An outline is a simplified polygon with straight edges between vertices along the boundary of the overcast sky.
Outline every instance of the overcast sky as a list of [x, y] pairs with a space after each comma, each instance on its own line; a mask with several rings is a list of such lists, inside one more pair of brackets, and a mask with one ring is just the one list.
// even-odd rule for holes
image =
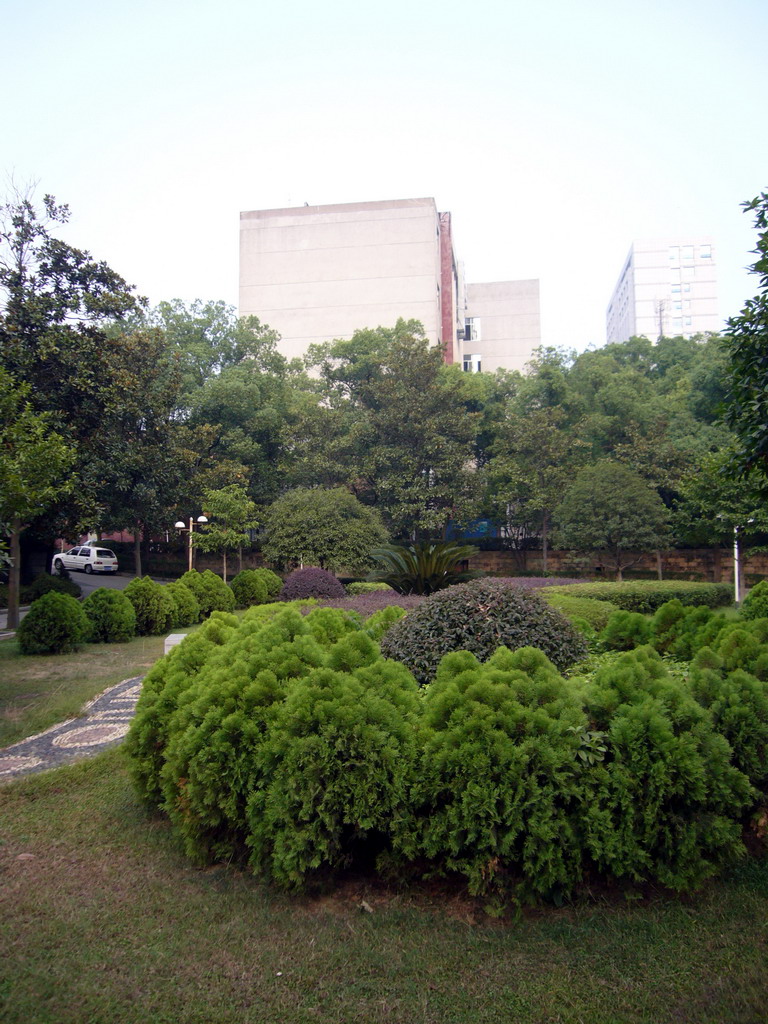
[[713, 235], [717, 249], [721, 315], [734, 315], [757, 286], [745, 271], [757, 236], [740, 204], [768, 187], [768, 134], [765, 130], [768, 22], [767, 0], [476, 0], [462, 5], [446, 0], [240, 2], [236, 0], [70, 0], [4, 2], [2, 12], [4, 98], [0, 115], [0, 168], [22, 185], [30, 181], [72, 207], [67, 239], [108, 262], [153, 302], [171, 298], [237, 301], [239, 211], [250, 209], [433, 196], [439, 209], [452, 211], [456, 247], [470, 281], [540, 278], [543, 343], [582, 349], [605, 342], [605, 309], [632, 240], [684, 232]]

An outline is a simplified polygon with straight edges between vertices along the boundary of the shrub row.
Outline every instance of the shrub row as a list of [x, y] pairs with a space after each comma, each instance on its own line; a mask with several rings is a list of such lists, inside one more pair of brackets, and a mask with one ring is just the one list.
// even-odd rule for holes
[[[78, 584], [67, 577], [42, 573], [33, 579], [32, 583], [20, 587], [20, 604], [30, 604], [46, 593], [53, 591], [64, 593], [77, 598], [81, 595], [81, 589]], [[0, 584], [0, 608], [8, 608], [8, 584]]]
[[47, 576], [40, 578], [51, 582], [40, 589], [50, 591], [35, 601], [20, 625], [17, 634], [22, 654], [65, 653], [85, 642], [125, 642], [137, 635], [161, 635], [172, 629], [193, 625], [217, 610], [226, 611], [274, 600], [282, 585], [282, 579], [268, 569], [243, 570], [228, 587], [219, 576], [209, 570], [187, 572], [177, 581], [162, 586], [148, 577], [132, 579], [123, 591], [99, 588], [80, 604], [69, 594], [72, 587], [79, 594], [81, 588], [57, 577]]
[[629, 582], [599, 582], [581, 583], [550, 589], [547, 594], [548, 599], [553, 594], [607, 601], [624, 610], [645, 613], [652, 613], [663, 604], [675, 598], [685, 605], [701, 605], [714, 608], [730, 605], [733, 599], [732, 586], [722, 583], [705, 583], [685, 581], [664, 581], [640, 580]]
[[[421, 689], [404, 664], [383, 658], [374, 638], [380, 626], [340, 610], [323, 608], [302, 617], [295, 609], [253, 608], [240, 620], [219, 612], [154, 667], [147, 676], [127, 742], [134, 780], [143, 799], [168, 813], [190, 856], [200, 862], [237, 859], [289, 889], [319, 884], [348, 866], [378, 864], [381, 871], [427, 875], [460, 873], [476, 895], [555, 897], [571, 891], [591, 871], [628, 883], [654, 881], [679, 891], [695, 886], [743, 853], [742, 824], [759, 799], [756, 789], [768, 775], [768, 685], [722, 650], [700, 649], [687, 682], [669, 672], [659, 653], [650, 647], [609, 655], [595, 673], [566, 680], [540, 650], [499, 648], [483, 662], [466, 650], [445, 655], [431, 684]], [[755, 652], [742, 664], [756, 666], [761, 656]]]

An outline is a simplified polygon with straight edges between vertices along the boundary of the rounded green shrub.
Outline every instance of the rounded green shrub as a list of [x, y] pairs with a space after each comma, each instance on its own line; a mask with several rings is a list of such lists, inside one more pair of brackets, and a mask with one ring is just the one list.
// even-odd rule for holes
[[172, 599], [174, 606], [173, 618], [171, 624], [171, 628], [183, 627], [195, 624], [200, 621], [200, 607], [196, 597], [189, 587], [179, 581], [175, 581], [165, 585], [165, 591]]
[[277, 598], [283, 586], [283, 580], [278, 574], [271, 570], [263, 567], [253, 570], [264, 584], [267, 591], [268, 600], [273, 600]]
[[768, 581], [763, 580], [750, 590], [745, 599], [741, 607], [740, 612], [741, 617], [748, 620], [760, 618], [768, 617]]
[[732, 763], [732, 750], [725, 737], [716, 733], [711, 716], [680, 682], [669, 676], [659, 655], [648, 646], [621, 655], [597, 671], [591, 685], [582, 691], [585, 709], [595, 728], [605, 735], [605, 755], [594, 768], [589, 799], [583, 808], [581, 821], [586, 849], [599, 870], [618, 879], [634, 882], [655, 881], [675, 890], [692, 889], [743, 852], [740, 817], [755, 797], [747, 777]]
[[651, 621], [651, 642], [658, 651], [679, 660], [690, 660], [702, 644], [704, 637], [711, 635], [708, 627], [713, 615], [712, 610], [705, 606], [685, 606], [676, 598], [657, 608]]
[[343, 586], [333, 574], [323, 569], [314, 566], [295, 570], [288, 575], [284, 583], [279, 596], [284, 601], [300, 600], [312, 598], [342, 598], [347, 596]]
[[233, 578], [230, 585], [235, 597], [236, 607], [242, 608], [265, 603], [268, 599], [268, 593], [266, 585], [257, 570], [244, 569]]
[[510, 893], [521, 888], [528, 894], [544, 895], [570, 891], [582, 875], [582, 845], [577, 822], [587, 797], [586, 778], [589, 763], [578, 756], [590, 726], [577, 696], [539, 649], [523, 648], [513, 653], [502, 647], [484, 665], [466, 651], [449, 654], [441, 661], [434, 681], [426, 691], [420, 734], [421, 755], [412, 790], [413, 814], [397, 825], [396, 845], [408, 858], [427, 857], [431, 871], [458, 872], [467, 879], [470, 893], [488, 895]]
[[222, 578], [210, 570], [205, 570], [201, 574], [196, 570], [192, 570], [185, 573], [178, 582], [182, 583], [192, 591], [199, 604], [201, 619], [207, 618], [213, 611], [219, 611], [232, 612], [235, 607], [235, 597], [229, 586], [225, 584]]
[[604, 645], [610, 650], [629, 650], [648, 643], [651, 633], [650, 622], [640, 613], [617, 610], [610, 617], [600, 637]]
[[82, 607], [87, 617], [89, 626], [88, 641], [96, 643], [113, 643], [126, 642], [136, 635], [136, 615], [134, 607], [130, 600], [123, 592], [102, 587], [95, 590], [82, 602]]
[[139, 636], [150, 635], [161, 635], [171, 628], [175, 612], [175, 606], [172, 598], [166, 591], [164, 586], [147, 576], [131, 580], [123, 592], [133, 606], [136, 617], [136, 632]]
[[346, 592], [351, 596], [355, 596], [368, 593], [391, 590], [389, 584], [382, 582], [376, 582], [356, 581], [345, 585]]
[[70, 595], [51, 591], [34, 601], [26, 615], [21, 621], [16, 633], [21, 653], [26, 655], [45, 653], [66, 653], [74, 650], [88, 638], [88, 620], [80, 603]]
[[512, 586], [500, 579], [481, 579], [451, 587], [433, 594], [386, 633], [381, 642], [382, 653], [387, 657], [403, 662], [422, 685], [431, 681], [443, 656], [453, 651], [468, 650], [485, 661], [502, 645], [514, 650], [523, 647], [538, 647], [562, 672], [587, 654], [587, 645], [584, 638], [561, 613], [552, 608], [535, 593]]

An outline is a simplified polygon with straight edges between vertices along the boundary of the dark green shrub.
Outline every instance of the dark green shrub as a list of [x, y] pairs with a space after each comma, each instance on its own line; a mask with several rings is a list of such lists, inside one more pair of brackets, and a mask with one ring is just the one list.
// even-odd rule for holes
[[590, 796], [581, 819], [586, 848], [599, 869], [617, 878], [638, 882], [656, 881], [676, 891], [696, 886], [742, 852], [740, 816], [755, 798], [747, 778], [731, 762], [732, 751], [726, 739], [714, 730], [711, 717], [678, 680], [669, 676], [658, 654], [646, 646], [622, 655], [596, 672], [592, 684], [583, 690], [585, 708], [597, 730], [605, 734], [606, 754], [594, 768]]
[[425, 541], [407, 545], [388, 545], [373, 549], [371, 554], [382, 567], [368, 575], [367, 580], [373, 582], [384, 582], [399, 594], [430, 594], [456, 584], [470, 580], [483, 574], [477, 571], [464, 569], [462, 564], [479, 552], [477, 548], [452, 541]]
[[136, 617], [136, 632], [139, 636], [150, 635], [161, 635], [171, 628], [175, 612], [175, 606], [172, 598], [165, 590], [164, 586], [147, 577], [132, 579], [123, 592], [133, 606]]
[[472, 894], [504, 893], [520, 886], [529, 894], [547, 894], [571, 890], [581, 876], [582, 849], [577, 820], [587, 796], [585, 785], [589, 762], [578, 755], [585, 745], [593, 742], [588, 732], [588, 722], [577, 696], [540, 651], [526, 647], [513, 653], [502, 647], [483, 666], [468, 651], [449, 654], [441, 662], [434, 681], [426, 692], [420, 737], [422, 753], [412, 791], [414, 814], [406, 817], [396, 830], [396, 845], [408, 858], [427, 856], [432, 871], [458, 872], [465, 876]]
[[68, 576], [52, 575], [45, 573], [41, 573], [33, 579], [32, 583], [23, 589], [25, 602], [31, 603], [46, 593], [53, 591], [70, 595], [75, 598], [79, 598], [82, 592], [81, 587]]
[[22, 654], [57, 653], [66, 653], [74, 650], [86, 640], [88, 632], [88, 620], [80, 603], [70, 595], [52, 591], [35, 600], [26, 615], [20, 622], [16, 634]]
[[206, 618], [214, 611], [232, 612], [235, 607], [235, 597], [229, 586], [216, 574], [209, 570], [200, 573], [196, 570], [191, 570], [182, 575], [179, 580], [192, 591], [199, 604], [201, 620]]
[[312, 598], [338, 598], [345, 597], [346, 593], [343, 586], [333, 574], [323, 569], [314, 567], [308, 567], [292, 571], [287, 577], [283, 585], [279, 596], [281, 600], [288, 601]]
[[763, 580], [750, 590], [741, 606], [740, 611], [741, 617], [748, 620], [760, 618], [768, 617], [768, 581]]
[[88, 641], [95, 643], [113, 643], [126, 642], [136, 635], [136, 615], [133, 604], [123, 592], [102, 587], [95, 590], [81, 603], [88, 620]]
[[659, 607], [651, 620], [651, 642], [655, 649], [678, 660], [688, 661], [710, 636], [709, 622], [713, 617], [713, 611], [705, 606], [684, 606], [677, 598]]
[[231, 588], [235, 597], [236, 607], [241, 608], [266, 603], [268, 599], [267, 587], [264, 581], [258, 574], [257, 570], [246, 569], [235, 575], [230, 584]]
[[683, 605], [702, 605], [712, 608], [730, 605], [733, 599], [732, 588], [727, 584], [704, 583], [684, 581], [667, 581], [640, 580], [629, 582], [596, 582], [575, 584], [552, 588], [557, 593], [608, 601], [624, 610], [650, 614], [666, 602], [677, 598]]
[[647, 643], [651, 634], [651, 626], [648, 620], [640, 613], [617, 610], [610, 617], [600, 637], [603, 643], [608, 649], [621, 651], [630, 650]]
[[165, 584], [165, 592], [171, 597], [174, 606], [173, 617], [171, 624], [171, 628], [183, 627], [195, 624], [200, 621], [200, 607], [194, 593], [184, 584], [178, 581]]
[[601, 632], [606, 626], [611, 615], [620, 609], [608, 601], [575, 596], [557, 591], [552, 588], [544, 588], [538, 593], [546, 602], [561, 613], [572, 622], [576, 619], [581, 619], [585, 621], [597, 632]]
[[432, 679], [443, 656], [453, 651], [466, 650], [486, 661], [499, 646], [506, 646], [513, 650], [530, 646], [539, 648], [562, 671], [586, 655], [587, 647], [585, 639], [563, 616], [534, 593], [517, 588], [500, 579], [483, 579], [451, 587], [432, 595], [386, 633], [381, 642], [382, 653], [387, 657], [403, 662], [423, 685]]

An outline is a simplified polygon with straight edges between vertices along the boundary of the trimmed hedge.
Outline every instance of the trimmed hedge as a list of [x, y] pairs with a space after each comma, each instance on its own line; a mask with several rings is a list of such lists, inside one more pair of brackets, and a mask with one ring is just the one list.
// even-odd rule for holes
[[605, 628], [611, 615], [619, 610], [617, 606], [607, 601], [573, 595], [556, 591], [551, 588], [544, 588], [538, 593], [541, 598], [571, 621], [578, 619], [585, 621], [594, 630], [598, 632]]
[[136, 612], [130, 600], [123, 592], [102, 587], [95, 590], [82, 602], [82, 608], [88, 620], [88, 641], [94, 643], [114, 643], [127, 642], [136, 635]]
[[176, 606], [170, 594], [166, 592], [165, 586], [154, 581], [149, 576], [132, 579], [123, 592], [133, 606], [136, 617], [136, 631], [139, 636], [150, 635], [160, 635], [170, 630], [176, 611]]
[[268, 595], [266, 584], [258, 574], [257, 570], [244, 569], [235, 576], [229, 584], [235, 597], [236, 607], [241, 608], [267, 603]]
[[534, 592], [517, 588], [500, 579], [487, 578], [456, 585], [431, 595], [386, 633], [382, 640], [382, 654], [405, 664], [422, 685], [431, 681], [443, 656], [451, 651], [468, 650], [484, 661], [501, 645], [514, 650], [532, 645], [543, 651], [560, 670], [565, 670], [587, 654], [587, 645], [584, 638], [561, 613], [553, 608]]
[[235, 607], [235, 597], [233, 592], [227, 584], [216, 573], [206, 569], [201, 573], [193, 569], [183, 574], [178, 581], [188, 587], [194, 595], [199, 605], [201, 620], [206, 618], [214, 611], [232, 612]]
[[25, 655], [47, 653], [66, 653], [76, 650], [81, 643], [86, 642], [88, 631], [88, 620], [81, 604], [73, 596], [52, 591], [35, 600], [17, 628], [16, 635], [21, 653]]
[[236, 860], [289, 889], [324, 883], [342, 868], [377, 865], [391, 875], [462, 875], [472, 892], [494, 900], [527, 897], [561, 898], [596, 870], [625, 884], [653, 882], [681, 891], [695, 887], [743, 854], [742, 823], [762, 799], [752, 785], [768, 777], [768, 683], [729, 663], [737, 648], [752, 668], [768, 650], [768, 619], [720, 633], [720, 651], [702, 650], [691, 667], [692, 685], [670, 674], [660, 655], [647, 645], [629, 653], [605, 655], [593, 674], [565, 680], [539, 649], [497, 650], [484, 664], [466, 650], [446, 655], [423, 694], [403, 664], [384, 660], [359, 617], [336, 609], [316, 609], [304, 617], [295, 609], [267, 606], [250, 608], [241, 619], [218, 612], [149, 672], [126, 743], [139, 792], [146, 801], [165, 810], [195, 861]]
[[607, 582], [582, 583], [553, 588], [548, 592], [577, 597], [607, 601], [624, 610], [643, 613], [652, 613], [663, 604], [676, 598], [684, 605], [699, 605], [715, 608], [732, 604], [733, 592], [729, 584], [704, 583], [684, 581], [663, 581], [641, 580], [630, 582]]
[[171, 597], [174, 607], [171, 628], [183, 627], [195, 624], [200, 621], [200, 606], [192, 590], [185, 584], [180, 581], [175, 581], [165, 585], [165, 591]]

